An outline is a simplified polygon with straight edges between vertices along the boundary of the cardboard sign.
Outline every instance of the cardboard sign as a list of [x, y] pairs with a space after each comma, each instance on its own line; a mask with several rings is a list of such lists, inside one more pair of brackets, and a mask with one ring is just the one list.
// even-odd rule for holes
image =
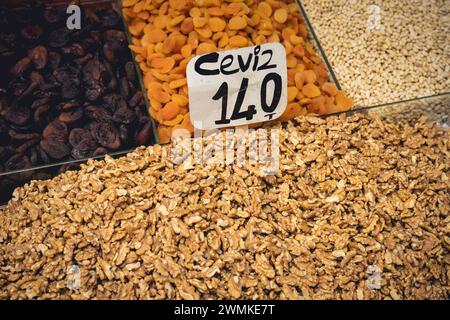
[[285, 48], [279, 43], [270, 43], [256, 46], [220, 52], [214, 52], [195, 57], [190, 61], [187, 67], [187, 77], [189, 94], [190, 116], [194, 127], [203, 130], [226, 127], [238, 126], [273, 120], [281, 116], [287, 107], [287, 72]]

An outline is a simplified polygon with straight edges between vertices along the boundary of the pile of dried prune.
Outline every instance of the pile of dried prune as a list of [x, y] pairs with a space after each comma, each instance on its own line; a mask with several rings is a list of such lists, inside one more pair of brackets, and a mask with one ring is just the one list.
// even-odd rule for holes
[[[81, 30], [69, 30], [66, 25], [66, 7], [53, 7], [34, 6], [17, 9], [0, 8], [0, 59], [2, 70], [0, 81], [0, 172], [14, 171], [57, 162], [86, 158], [153, 142], [152, 127], [129, 50], [126, 34], [119, 14], [114, 9], [83, 10]], [[14, 180], [25, 181], [33, 177], [29, 173], [14, 175]]]

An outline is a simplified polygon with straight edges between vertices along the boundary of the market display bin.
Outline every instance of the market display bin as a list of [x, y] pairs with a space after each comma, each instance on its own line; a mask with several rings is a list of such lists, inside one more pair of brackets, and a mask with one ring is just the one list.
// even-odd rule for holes
[[215, 51], [231, 50], [271, 42], [280, 42], [286, 47], [288, 74], [288, 105], [285, 112], [279, 120], [291, 119], [299, 115], [332, 113], [350, 109], [353, 102], [341, 90], [313, 32], [304, 16], [297, 1], [292, 0], [281, 2], [251, 1], [235, 2], [212, 2], [202, 5], [195, 2], [165, 2], [119, 1], [128, 29], [137, 62], [144, 74], [144, 79], [151, 107], [150, 112], [158, 124], [158, 133], [162, 144], [170, 142], [172, 128], [180, 126], [193, 132], [194, 128], [190, 122], [187, 90], [186, 67], [192, 57]]
[[448, 13], [450, 6], [449, 1], [400, 1], [396, 0], [380, 1], [356, 1], [344, 0], [330, 1], [300, 0], [302, 9], [310, 22], [340, 86], [348, 95], [354, 99], [356, 108], [369, 107], [424, 97], [429, 97], [450, 92], [450, 75], [449, 71], [450, 51], [448, 44], [450, 40]]
[[44, 1], [37, 4], [33, 1], [15, 1], [1, 0], [0, 5], [0, 56], [3, 73], [0, 85], [0, 203], [7, 201], [15, 188], [35, 179], [48, 179], [63, 171], [77, 168], [79, 164], [91, 158], [102, 158], [105, 154], [118, 155], [125, 154], [140, 145], [150, 145], [158, 142], [153, 120], [148, 113], [148, 104], [145, 98], [139, 71], [130, 52], [121, 15], [114, 1], [79, 1], [81, 27], [69, 31], [66, 23], [73, 12], [65, 12], [70, 1]]

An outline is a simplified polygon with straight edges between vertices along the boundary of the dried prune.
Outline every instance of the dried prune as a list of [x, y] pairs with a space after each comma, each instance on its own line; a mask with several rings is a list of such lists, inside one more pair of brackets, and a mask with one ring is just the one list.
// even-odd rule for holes
[[71, 109], [61, 113], [57, 119], [68, 124], [77, 122], [78, 121], [83, 117], [83, 111], [81, 107], [78, 107]]
[[71, 130], [69, 137], [69, 143], [73, 146], [71, 147], [76, 147], [82, 140], [86, 140], [90, 139], [93, 140], [93, 138], [89, 130], [87, 129], [79, 128], [75, 128]]
[[40, 145], [41, 147], [51, 158], [59, 160], [64, 158], [70, 154], [71, 153], [70, 149], [65, 143], [58, 140], [52, 138], [48, 138], [48, 139], [41, 140]]
[[57, 81], [61, 84], [65, 83], [67, 81], [72, 78], [73, 78], [73, 71], [66, 67], [61, 67], [63, 68], [58, 68], [53, 71], [53, 75], [56, 80]]
[[131, 62], [127, 62], [124, 67], [125, 71], [125, 74], [128, 80], [128, 81], [132, 82], [136, 82], [137, 78], [136, 71], [134, 64]]
[[57, 120], [55, 120], [46, 126], [42, 134], [43, 138], [46, 139], [50, 139], [60, 141], [66, 141], [68, 137], [68, 130], [67, 126], [64, 122]]
[[49, 45], [53, 48], [60, 48], [66, 46], [69, 41], [70, 35], [70, 31], [66, 28], [68, 27], [65, 27], [58, 29], [51, 32], [48, 39], [49, 43]]
[[122, 31], [120, 31], [115, 29], [111, 29], [104, 32], [104, 37], [105, 41], [117, 41], [121, 42], [126, 43], [127, 39], [126, 34]]
[[81, 159], [91, 157], [97, 147], [97, 143], [92, 139], [82, 139], [72, 150], [72, 156], [76, 159]]
[[28, 7], [24, 7], [22, 8], [16, 9], [12, 11], [13, 14], [15, 18], [19, 23], [23, 23], [23, 24], [32, 22], [35, 16], [35, 12], [36, 8]]
[[50, 116], [48, 113], [50, 109], [50, 106], [48, 105], [40, 105], [36, 110], [34, 114], [34, 120], [36, 124], [40, 127], [49, 122]]
[[16, 132], [15, 130], [11, 129], [8, 132], [9, 137], [13, 140], [30, 140], [35, 139], [40, 137], [40, 134], [38, 133], [24, 133]]
[[103, 49], [103, 53], [106, 59], [113, 64], [117, 64], [121, 55], [121, 51], [123, 50], [123, 46], [121, 42], [117, 41], [108, 41], [104, 44]]
[[10, 71], [13, 77], [15, 78], [22, 74], [30, 67], [32, 62], [30, 58], [26, 57], [17, 62], [11, 69]]
[[[10, 158], [5, 164], [5, 167], [6, 171], [11, 171], [22, 170], [26, 169], [31, 168], [32, 164], [28, 156], [21, 154], [16, 154]], [[29, 172], [24, 172], [16, 174], [10, 176], [13, 180], [20, 181], [24, 181], [28, 180], [31, 176], [33, 172], [27, 171]]]
[[23, 28], [22, 27], [21, 33], [22, 37], [26, 40], [32, 42], [34, 42], [38, 40], [41, 36], [43, 32], [43, 28], [41, 26], [37, 25], [30, 25]]
[[36, 138], [27, 141], [16, 148], [16, 153], [20, 153], [21, 154], [25, 153], [28, 149], [34, 146], [39, 143], [40, 139], [41, 138]]
[[128, 79], [126, 77], [122, 77], [119, 82], [120, 84], [120, 92], [121, 96], [125, 97], [126, 99], [130, 94], [130, 88], [128, 83]]
[[41, 69], [45, 68], [48, 62], [48, 53], [47, 48], [41, 45], [40, 45], [28, 51], [28, 58], [32, 61], [36, 69], [40, 70]]
[[46, 8], [43, 14], [45, 21], [50, 24], [54, 24], [60, 22], [64, 19], [65, 15], [65, 11], [63, 6], [59, 7], [50, 7]]
[[[152, 142], [149, 134], [151, 127], [145, 102], [141, 93], [135, 66], [127, 47], [127, 35], [122, 29], [120, 14], [114, 10], [96, 9], [83, 15], [83, 29], [70, 31], [65, 25], [65, 6], [47, 7], [33, 5], [19, 14], [19, 19], [7, 9], [0, 9], [0, 58], [6, 72], [5, 77], [0, 79], [0, 170], [6, 170], [5, 161], [12, 168], [12, 161], [18, 161], [17, 168], [27, 168], [51, 163], [59, 160], [82, 159], [122, 148], [131, 148], [138, 142]], [[0, 185], [16, 186], [20, 175], [11, 179], [0, 179]], [[46, 177], [45, 173], [40, 170], [33, 178]]]
[[143, 102], [143, 95], [141, 91], [137, 91], [133, 96], [128, 102], [128, 105], [133, 108], [139, 105]]
[[74, 99], [74, 100], [67, 101], [60, 103], [57, 107], [58, 111], [62, 111], [61, 112], [69, 110], [75, 108], [80, 107], [80, 103], [78, 100]]
[[86, 53], [83, 47], [80, 44], [76, 43], [75, 43], [70, 46], [61, 48], [61, 50], [64, 54], [69, 55], [71, 55], [77, 57], [81, 57], [85, 55]]
[[121, 145], [120, 136], [118, 131], [116, 127], [113, 125], [109, 123], [101, 123], [96, 129], [96, 134], [95, 136], [98, 143], [107, 148], [113, 150], [118, 149]]
[[102, 12], [101, 12], [100, 16], [100, 20], [101, 24], [105, 27], [112, 27], [116, 25], [120, 22], [120, 16], [115, 10], [109, 9]]
[[29, 152], [30, 156], [30, 160], [33, 166], [37, 165], [38, 161], [38, 156], [37, 152], [35, 148], [31, 148]]
[[49, 52], [48, 57], [48, 58], [51, 68], [52, 69], [54, 70], [60, 66], [61, 59], [61, 55], [59, 53], [55, 52]]
[[122, 124], [121, 124], [119, 128], [119, 132], [121, 141], [124, 143], [126, 143], [129, 139], [128, 140], [129, 135], [129, 131], [126, 125]]
[[118, 123], [127, 124], [129, 124], [133, 122], [136, 116], [135, 112], [126, 107], [122, 107], [118, 109], [117, 109], [113, 116], [113, 120]]
[[127, 108], [127, 106], [126, 102], [122, 96], [115, 94], [108, 94], [103, 97], [103, 104], [106, 108], [112, 112], [114, 112], [119, 109]]
[[93, 156], [95, 156], [102, 155], [108, 153], [108, 150], [106, 148], [102, 147], [97, 147], [93, 154]]
[[85, 110], [85, 115], [89, 118], [98, 122], [110, 122], [112, 121], [112, 117], [110, 112], [106, 109], [102, 107], [96, 106], [90, 105], [92, 106], [88, 106]]
[[93, 102], [99, 99], [102, 95], [104, 91], [104, 87], [100, 84], [100, 82], [94, 80], [90, 80], [85, 82], [85, 96], [87, 100]]
[[70, 80], [64, 83], [63, 84], [61, 90], [61, 96], [66, 99], [73, 99], [79, 96], [81, 90], [80, 89], [80, 83], [78, 79], [70, 79]]
[[84, 56], [74, 60], [75, 63], [79, 65], [83, 65], [87, 62], [91, 60], [93, 57], [93, 55], [89, 53]]
[[50, 160], [47, 154], [40, 146], [36, 146], [36, 148], [35, 148], [38, 154], [38, 155], [42, 162], [46, 164], [50, 162]]
[[152, 125], [150, 119], [146, 119], [143, 121], [141, 120], [140, 128], [137, 131], [135, 136], [134, 141], [136, 145], [143, 145], [149, 142], [152, 136]]
[[5, 113], [4, 118], [9, 122], [16, 125], [21, 126], [28, 122], [29, 119], [31, 115], [31, 113], [29, 109], [25, 107], [13, 107], [15, 108], [11, 108]]
[[31, 82], [27, 89], [21, 94], [21, 98], [23, 98], [27, 96], [32, 93], [35, 89], [44, 83], [44, 79], [41, 74], [35, 71], [32, 71], [30, 77]]

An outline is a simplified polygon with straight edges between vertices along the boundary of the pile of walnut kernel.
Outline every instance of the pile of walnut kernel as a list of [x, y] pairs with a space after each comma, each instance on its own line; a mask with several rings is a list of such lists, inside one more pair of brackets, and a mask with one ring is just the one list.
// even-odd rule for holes
[[[165, 157], [169, 147], [154, 146], [147, 149], [141, 148], [123, 158], [89, 162], [78, 172], [67, 172], [51, 180], [34, 182], [15, 191], [14, 198], [0, 214], [0, 298], [79, 299], [337, 299], [448, 299], [449, 295], [450, 144], [449, 133], [422, 120], [413, 127], [383, 123], [375, 118], [354, 115], [323, 119], [306, 117], [289, 122], [280, 134], [281, 151], [280, 170], [276, 176], [260, 176], [256, 165], [237, 166], [213, 165], [207, 166], [195, 165], [188, 169], [173, 165], [170, 157]], [[68, 268], [79, 266], [81, 279], [79, 289], [68, 286]], [[374, 270], [380, 270], [379, 286], [374, 288], [367, 285]]]

